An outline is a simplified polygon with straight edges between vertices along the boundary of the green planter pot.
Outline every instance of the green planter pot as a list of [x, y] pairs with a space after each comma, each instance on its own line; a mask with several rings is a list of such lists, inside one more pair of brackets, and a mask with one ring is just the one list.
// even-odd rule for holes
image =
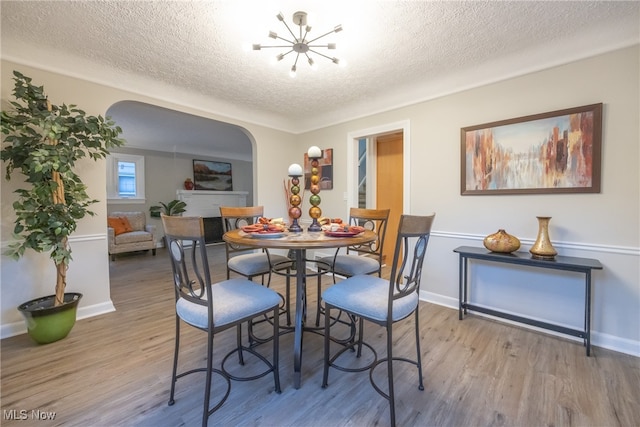
[[73, 327], [75, 323], [78, 304], [83, 295], [79, 293], [64, 293], [64, 303], [58, 306], [54, 306], [55, 295], [35, 299], [21, 304], [17, 309], [24, 315], [26, 322], [29, 335], [37, 344], [45, 344], [57, 341], [66, 337]]

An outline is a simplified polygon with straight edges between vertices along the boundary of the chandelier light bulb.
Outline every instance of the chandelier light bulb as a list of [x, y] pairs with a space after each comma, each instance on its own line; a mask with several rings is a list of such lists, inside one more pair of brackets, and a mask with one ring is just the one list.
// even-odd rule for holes
[[289, 72], [290, 77], [295, 78], [296, 76], [296, 72], [297, 68], [296, 65], [294, 65], [291, 67], [290, 74]]
[[312, 70], [317, 70], [317, 65], [313, 60], [312, 58], [308, 58], [308, 62]]

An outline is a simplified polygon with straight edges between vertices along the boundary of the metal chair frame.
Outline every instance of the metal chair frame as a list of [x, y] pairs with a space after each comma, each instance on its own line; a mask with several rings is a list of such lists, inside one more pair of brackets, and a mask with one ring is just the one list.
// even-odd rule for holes
[[[273, 372], [274, 378], [274, 386], [277, 393], [281, 392], [279, 376], [279, 304], [252, 313], [219, 326], [214, 325], [214, 302], [210, 272], [204, 237], [204, 225], [201, 217], [171, 217], [162, 215], [162, 219], [172, 268], [176, 304], [181, 299], [207, 308], [207, 327], [203, 328], [195, 325], [188, 324], [207, 333], [207, 355], [206, 367], [192, 369], [178, 373], [178, 364], [180, 340], [180, 325], [182, 320], [176, 307], [175, 343], [169, 406], [175, 403], [174, 397], [177, 380], [195, 372], [206, 372], [204, 395], [202, 425], [206, 426], [211, 415], [224, 404], [230, 393], [232, 380], [239, 381], [252, 381]], [[273, 317], [273, 360], [269, 361], [253, 348], [245, 347], [241, 345], [241, 324], [271, 312]], [[232, 374], [224, 367], [230, 356], [237, 353], [240, 365], [244, 364], [243, 351], [251, 353], [266, 365], [266, 369], [255, 375], [243, 377]], [[215, 335], [235, 326], [237, 333], [237, 346], [223, 357], [220, 369], [213, 368], [213, 341]], [[215, 373], [227, 382], [226, 392], [212, 407], [210, 402], [212, 378]]]
[[[243, 256], [243, 254], [255, 253], [256, 249], [250, 247], [229, 243], [225, 243], [226, 256], [227, 262], [227, 278], [229, 279], [232, 271], [251, 280], [257, 276], [261, 276], [261, 283], [269, 288], [273, 272], [286, 271], [285, 296], [280, 295], [282, 300], [281, 313], [285, 314], [286, 318], [286, 325], [291, 327], [290, 286], [290, 273], [294, 260], [273, 262], [272, 257], [268, 249], [264, 248], [262, 252], [267, 259], [269, 267], [267, 270], [259, 272], [253, 275], [246, 275], [239, 271], [230, 268], [228, 264], [230, 259], [236, 256]], [[240, 228], [244, 226], [257, 223], [259, 218], [264, 216], [264, 206], [236, 207], [225, 207], [221, 206], [220, 211], [223, 222], [223, 226], [224, 232]], [[269, 339], [257, 337], [253, 331], [253, 325], [266, 321], [271, 322], [270, 318], [265, 316], [262, 320], [252, 320], [248, 325], [250, 343], [256, 342], [261, 344]], [[265, 284], [265, 276], [268, 277]]]
[[[396, 426], [394, 385], [393, 378], [393, 360], [411, 363], [418, 368], [418, 390], [424, 390], [420, 344], [419, 321], [419, 304], [410, 312], [403, 317], [394, 320], [393, 315], [394, 301], [404, 298], [413, 293], [419, 293], [423, 264], [435, 214], [427, 216], [417, 216], [401, 215], [388, 288], [386, 317], [381, 320], [359, 314], [358, 317], [384, 327], [387, 335], [386, 346], [387, 354], [385, 358], [380, 359], [372, 346], [363, 341], [362, 333], [357, 341], [347, 344], [332, 356], [330, 352], [331, 309], [336, 309], [346, 312], [353, 316], [357, 315], [338, 304], [331, 304], [325, 301], [325, 311], [324, 366], [322, 385], [323, 389], [328, 386], [329, 367], [333, 367], [344, 372], [356, 372], [369, 371], [369, 378], [373, 388], [389, 402], [391, 426]], [[411, 316], [413, 313], [415, 322], [416, 360], [405, 357], [393, 357], [393, 339], [392, 334], [393, 324]], [[373, 361], [364, 367], [348, 368], [338, 364], [337, 359], [348, 350], [353, 350], [355, 346], [369, 348], [373, 354]], [[386, 363], [388, 372], [388, 393], [375, 383], [373, 375], [375, 368], [382, 363]], [[337, 285], [347, 287], [351, 278]], [[412, 251], [411, 241], [415, 241]], [[359, 350], [356, 357], [360, 357]]]

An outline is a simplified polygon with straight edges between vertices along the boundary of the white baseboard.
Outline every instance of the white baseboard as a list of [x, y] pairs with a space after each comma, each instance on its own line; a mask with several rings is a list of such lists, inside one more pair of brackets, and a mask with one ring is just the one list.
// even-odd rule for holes
[[[115, 311], [115, 307], [111, 301], [110, 301], [85, 307], [79, 307], [76, 316], [77, 320], [88, 318]], [[2, 339], [26, 333], [27, 331], [26, 325], [24, 321], [20, 321], [2, 325], [0, 328], [0, 339]]]
[[[591, 345], [600, 347], [637, 357], [640, 357], [640, 342], [626, 339], [602, 333], [592, 330], [591, 333]], [[453, 309], [457, 311], [459, 306], [459, 302], [457, 298], [448, 297], [425, 291], [420, 291], [420, 300]], [[582, 343], [582, 339], [570, 336], [545, 329], [488, 315], [483, 313], [474, 312], [474, 315], [485, 317], [498, 321], [564, 338]]]

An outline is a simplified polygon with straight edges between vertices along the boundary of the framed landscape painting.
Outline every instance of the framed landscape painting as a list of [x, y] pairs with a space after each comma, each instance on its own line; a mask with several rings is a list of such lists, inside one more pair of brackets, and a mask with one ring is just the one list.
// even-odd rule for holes
[[461, 195], [492, 194], [581, 193], [600, 193], [602, 122], [602, 103], [601, 103], [461, 128]]
[[232, 191], [232, 170], [231, 163], [213, 161], [197, 160], [193, 160], [194, 190]]

